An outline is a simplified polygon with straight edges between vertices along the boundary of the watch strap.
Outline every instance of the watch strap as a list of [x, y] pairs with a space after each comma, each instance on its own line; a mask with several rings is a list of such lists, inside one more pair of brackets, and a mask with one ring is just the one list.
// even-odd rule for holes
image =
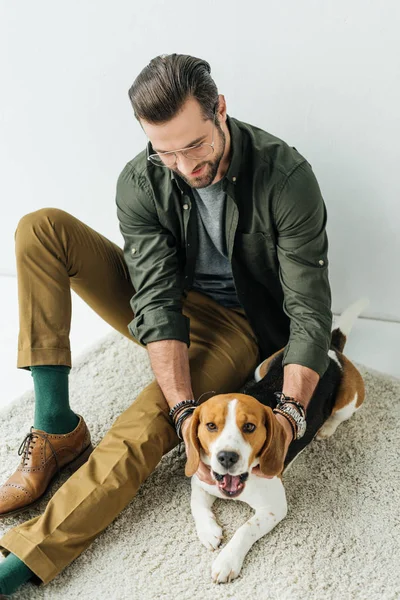
[[285, 414], [289, 416], [295, 421], [296, 425], [296, 434], [294, 439], [298, 440], [303, 436], [306, 430], [306, 421], [303, 415], [301, 415], [297, 409], [292, 405], [288, 403], [282, 403], [272, 411], [278, 411]]

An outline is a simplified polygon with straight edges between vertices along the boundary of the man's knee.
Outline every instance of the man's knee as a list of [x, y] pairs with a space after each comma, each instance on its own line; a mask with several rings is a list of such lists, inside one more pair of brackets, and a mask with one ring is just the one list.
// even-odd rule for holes
[[15, 240], [17, 243], [17, 235], [22, 239], [26, 240], [26, 237], [33, 234], [37, 234], [38, 231], [44, 227], [42, 225], [54, 227], [55, 223], [65, 222], [71, 215], [62, 209], [49, 207], [50, 208], [44, 208], [25, 214], [18, 222], [14, 235]]

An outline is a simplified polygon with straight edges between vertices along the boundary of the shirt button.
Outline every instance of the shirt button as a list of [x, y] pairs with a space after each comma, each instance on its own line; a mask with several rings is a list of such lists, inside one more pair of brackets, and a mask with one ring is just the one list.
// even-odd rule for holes
[[189, 208], [188, 204], [184, 204], [183, 207], [184, 210], [187, 210]]
[[233, 182], [236, 182], [236, 178], [237, 180], [236, 176], [233, 176], [232, 179]]
[[136, 252], [136, 248], [131, 248], [131, 255], [133, 256]]
[[324, 265], [324, 260], [320, 260], [319, 263], [321, 266]]

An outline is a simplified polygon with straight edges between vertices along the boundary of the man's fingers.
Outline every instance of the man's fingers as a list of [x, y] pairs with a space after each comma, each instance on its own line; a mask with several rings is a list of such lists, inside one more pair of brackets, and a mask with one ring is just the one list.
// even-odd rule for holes
[[259, 465], [256, 465], [258, 466], [252, 468], [252, 473], [253, 473], [258, 476], [266, 478], [273, 478], [272, 476], [268, 476], [263, 474], [260, 469]]

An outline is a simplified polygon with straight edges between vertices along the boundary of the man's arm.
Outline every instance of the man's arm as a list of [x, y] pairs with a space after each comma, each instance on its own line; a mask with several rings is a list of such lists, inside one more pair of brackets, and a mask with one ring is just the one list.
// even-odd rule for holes
[[[329, 364], [328, 352], [330, 347], [332, 319], [331, 304], [331, 293], [328, 275], [328, 240], [326, 231], [327, 211], [317, 182], [310, 165], [304, 161], [287, 178], [277, 199], [274, 208], [274, 214], [277, 237], [276, 247], [279, 264], [279, 275], [284, 295], [283, 309], [290, 319], [290, 336], [283, 356], [282, 367], [291, 364], [307, 367], [322, 377]], [[285, 385], [292, 386], [288, 380]], [[286, 369], [286, 373], [292, 372]]]
[[177, 241], [172, 233], [161, 224], [152, 193], [144, 177], [136, 173], [129, 162], [118, 178], [116, 196], [117, 214], [120, 230], [124, 239], [124, 258], [135, 291], [131, 299], [133, 319], [128, 328], [134, 338], [144, 345], [154, 341], [175, 339], [190, 344], [189, 327], [189, 319], [182, 314], [183, 268], [178, 256]]
[[[328, 275], [328, 241], [326, 231], [327, 214], [325, 205], [316, 179], [309, 164], [303, 163], [295, 169], [287, 179], [277, 200], [274, 212], [277, 235], [277, 253], [280, 266], [279, 274], [284, 294], [284, 310], [290, 319], [290, 338], [285, 350], [282, 363], [284, 374], [283, 393], [298, 400], [306, 409], [318, 383], [329, 363], [328, 351], [330, 346], [332, 321], [331, 304], [331, 293]], [[285, 454], [292, 439], [292, 430], [285, 416], [275, 414], [276, 418], [284, 427], [287, 435]], [[261, 475], [257, 468], [254, 473]]]
[[[153, 372], [170, 408], [179, 402], [185, 400], [194, 399], [191, 383], [188, 354], [188, 349], [185, 343], [175, 340], [160, 340], [162, 341], [151, 342], [147, 344], [147, 348]], [[210, 468], [201, 461], [196, 475], [203, 481], [211, 485], [216, 484], [210, 474]], [[187, 417], [182, 426], [182, 433], [186, 448], [188, 441], [188, 428], [191, 421], [191, 417]]]
[[284, 374], [283, 393], [287, 396], [293, 397], [297, 400], [307, 409], [307, 407], [318, 383], [320, 378], [318, 373], [307, 367], [295, 364], [288, 364], [284, 366]]
[[171, 408], [179, 402], [186, 400], [194, 399], [191, 383], [187, 345], [183, 342], [176, 340], [163, 340], [148, 343], [146, 347], [148, 352], [152, 369], [154, 374], [170, 408]]
[[277, 252], [280, 265], [280, 278], [284, 294], [284, 309], [290, 318], [290, 338], [283, 357], [284, 376], [283, 393], [296, 399], [307, 407], [320, 378], [324, 373], [329, 362], [328, 351], [330, 346], [332, 318], [331, 307], [331, 293], [328, 275], [328, 241], [326, 231], [327, 216], [326, 209], [318, 184], [309, 164], [303, 163], [295, 169], [285, 182], [275, 208], [275, 220], [278, 237], [277, 242]]

